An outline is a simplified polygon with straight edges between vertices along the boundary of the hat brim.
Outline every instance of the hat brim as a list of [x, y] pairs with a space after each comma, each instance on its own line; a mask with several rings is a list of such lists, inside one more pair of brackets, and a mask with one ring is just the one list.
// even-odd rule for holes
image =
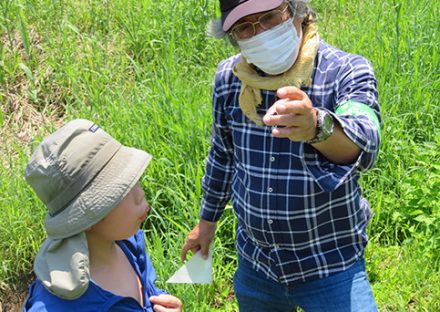
[[139, 180], [152, 158], [150, 154], [138, 149], [122, 146], [119, 150], [98, 174], [63, 211], [54, 216], [47, 215], [45, 221], [45, 225], [48, 235], [54, 238], [65, 238], [80, 233], [98, 222], [106, 216], [112, 209], [118, 205]]
[[266, 1], [258, 0], [249, 0], [237, 6], [228, 13], [223, 23], [223, 29], [226, 33], [235, 23], [243, 17], [246, 16], [257, 13], [271, 10], [281, 5], [285, 0], [264, 0]]

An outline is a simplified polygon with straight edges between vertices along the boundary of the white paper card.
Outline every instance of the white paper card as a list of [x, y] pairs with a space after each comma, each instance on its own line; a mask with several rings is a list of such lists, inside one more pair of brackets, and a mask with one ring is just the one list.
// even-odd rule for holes
[[200, 250], [178, 270], [176, 271], [174, 275], [170, 277], [167, 281], [167, 283], [178, 283], [201, 284], [208, 284], [212, 282], [212, 248], [210, 248], [208, 257], [206, 260], [202, 258]]

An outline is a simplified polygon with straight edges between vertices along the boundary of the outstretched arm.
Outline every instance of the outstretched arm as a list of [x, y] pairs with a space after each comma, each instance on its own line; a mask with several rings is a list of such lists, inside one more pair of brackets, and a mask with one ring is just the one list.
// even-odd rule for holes
[[[274, 128], [272, 131], [273, 136], [281, 138], [288, 138], [293, 141], [306, 141], [315, 137], [317, 129], [317, 111], [313, 106], [312, 102], [305, 92], [295, 87], [284, 87], [277, 90], [277, 96], [281, 99], [272, 105], [263, 119], [264, 123], [269, 126], [281, 126], [281, 128]], [[335, 125], [333, 133], [329, 138], [321, 142], [311, 145], [332, 162], [339, 164], [349, 164], [355, 162], [362, 150], [346, 136], [338, 122], [334, 119]]]

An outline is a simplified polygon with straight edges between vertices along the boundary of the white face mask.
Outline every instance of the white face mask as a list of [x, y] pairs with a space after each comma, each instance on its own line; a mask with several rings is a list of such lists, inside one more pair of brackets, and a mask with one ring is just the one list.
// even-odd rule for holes
[[301, 39], [298, 35], [293, 23], [293, 19], [291, 18], [277, 26], [252, 37], [247, 39], [237, 41], [243, 56], [247, 59], [248, 63], [253, 64], [266, 73], [272, 75], [277, 75], [287, 71], [294, 63], [298, 55]]

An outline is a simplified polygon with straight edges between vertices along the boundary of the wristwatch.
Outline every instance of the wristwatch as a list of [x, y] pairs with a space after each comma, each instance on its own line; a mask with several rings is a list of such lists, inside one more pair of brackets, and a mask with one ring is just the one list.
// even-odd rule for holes
[[323, 141], [327, 139], [332, 135], [334, 128], [334, 121], [332, 115], [326, 111], [321, 109], [316, 109], [317, 113], [317, 124], [316, 129], [317, 129], [315, 137], [310, 140], [306, 141], [305, 142], [305, 143], [312, 144], [318, 143]]

